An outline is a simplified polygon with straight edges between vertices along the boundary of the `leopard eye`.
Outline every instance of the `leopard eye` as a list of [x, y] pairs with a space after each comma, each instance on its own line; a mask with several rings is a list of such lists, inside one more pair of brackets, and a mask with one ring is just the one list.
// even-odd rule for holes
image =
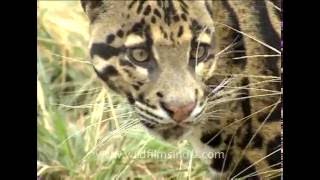
[[143, 62], [148, 60], [149, 58], [149, 53], [146, 49], [142, 48], [134, 48], [129, 50], [129, 55], [130, 59], [131, 59], [138, 62]]
[[199, 44], [199, 46], [197, 45], [193, 46], [190, 53], [190, 57], [191, 59], [196, 61], [199, 62], [207, 58], [208, 54], [208, 48], [209, 46], [205, 44]]

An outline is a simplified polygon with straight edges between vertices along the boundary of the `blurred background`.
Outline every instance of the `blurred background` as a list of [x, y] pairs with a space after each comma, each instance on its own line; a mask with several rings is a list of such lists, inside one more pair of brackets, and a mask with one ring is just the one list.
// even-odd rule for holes
[[[37, 38], [38, 42], [37, 49], [38, 53], [37, 66], [37, 126], [38, 130], [37, 173], [39, 179], [68, 179], [98, 179], [204, 179], [208, 176], [207, 167], [201, 163], [199, 159], [193, 157], [190, 145], [186, 142], [182, 142], [174, 146], [158, 140], [150, 136], [138, 123], [138, 119], [125, 100], [106, 89], [96, 76], [88, 59], [87, 47], [88, 41], [88, 20], [83, 12], [79, 1], [38, 1], [38, 29]], [[178, 158], [143, 157], [145, 152], [172, 153], [183, 155]]]

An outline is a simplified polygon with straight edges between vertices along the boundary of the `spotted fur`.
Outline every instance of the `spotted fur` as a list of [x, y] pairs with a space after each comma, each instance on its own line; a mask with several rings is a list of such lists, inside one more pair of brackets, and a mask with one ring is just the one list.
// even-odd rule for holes
[[[208, 164], [213, 175], [217, 179], [273, 179], [281, 178], [281, 73], [280, 20], [281, 16], [280, 1], [259, 0], [241, 1], [225, 0], [189, 1], [185, 0], [141, 1], [134, 0], [128, 1], [94, 1], [82, 0], [82, 5], [90, 20], [90, 30], [91, 38], [89, 46], [94, 69], [98, 76], [111, 89], [127, 98], [141, 118], [141, 122], [149, 132], [167, 141], [176, 141], [182, 139], [188, 139], [198, 154], [205, 152], [224, 152], [224, 158], [216, 159], [203, 157], [203, 161]], [[174, 112], [168, 104], [181, 105], [189, 104], [194, 102], [192, 111], [185, 117]], [[176, 120], [184, 118], [181, 123]]]

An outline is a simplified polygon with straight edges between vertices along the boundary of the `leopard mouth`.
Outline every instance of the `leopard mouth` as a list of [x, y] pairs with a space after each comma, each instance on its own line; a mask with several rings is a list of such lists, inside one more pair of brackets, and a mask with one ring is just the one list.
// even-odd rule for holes
[[199, 118], [202, 113], [204, 108], [199, 108], [198, 110], [194, 112], [194, 114], [183, 121], [179, 122], [175, 121], [171, 119], [162, 119], [162, 122], [156, 121], [152, 119], [149, 119], [145, 117], [140, 115], [140, 121], [147, 131], [152, 135], [165, 141], [174, 143], [181, 140], [186, 139], [189, 134], [191, 134], [192, 130], [196, 128], [197, 126], [201, 124]]
[[163, 130], [174, 129], [178, 129], [182, 128], [189, 129], [199, 124], [201, 122], [191, 122], [175, 123], [169, 123], [163, 124], [150, 122], [145, 120], [140, 120], [140, 121], [146, 128], [151, 129], [155, 129], [165, 131]]

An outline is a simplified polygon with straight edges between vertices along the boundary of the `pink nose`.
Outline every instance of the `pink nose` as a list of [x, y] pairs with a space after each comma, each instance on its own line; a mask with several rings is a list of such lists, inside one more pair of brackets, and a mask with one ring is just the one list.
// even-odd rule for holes
[[177, 105], [174, 103], [168, 103], [170, 104], [163, 103], [163, 107], [165, 111], [166, 110], [176, 122], [180, 122], [188, 118], [191, 113], [195, 107], [196, 105], [195, 101], [190, 103], [185, 104], [187, 105]]

